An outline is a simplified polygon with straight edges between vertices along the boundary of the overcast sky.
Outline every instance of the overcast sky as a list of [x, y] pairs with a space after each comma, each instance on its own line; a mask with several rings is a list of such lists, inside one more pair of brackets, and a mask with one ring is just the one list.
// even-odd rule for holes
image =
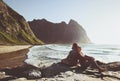
[[44, 18], [51, 22], [58, 23], [62, 21], [65, 21], [67, 24], [71, 18], [75, 20], [81, 25], [82, 25], [85, 30], [86, 30], [87, 34], [94, 43], [103, 44], [120, 44], [120, 7], [120, 0], [4, 0], [7, 4], [20, 14], [28, 21], [30, 21], [34, 19], [40, 19]]

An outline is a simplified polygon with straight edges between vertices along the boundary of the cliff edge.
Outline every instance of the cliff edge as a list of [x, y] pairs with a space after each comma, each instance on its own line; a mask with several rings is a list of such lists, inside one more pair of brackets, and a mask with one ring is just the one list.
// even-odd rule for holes
[[28, 22], [31, 28], [36, 36], [37, 37], [43, 41], [43, 42], [48, 43], [71, 43], [75, 42], [80, 43], [91, 43], [90, 39], [89, 38], [86, 33], [86, 32], [81, 25], [79, 25], [76, 21], [71, 19], [67, 25], [65, 22], [58, 23], [54, 23], [50, 22], [45, 19], [40, 19], [42, 20], [38, 19], [38, 20], [33, 19], [35, 20], [31, 21]]
[[26, 21], [23, 16], [20, 15], [6, 4], [2, 1], [4, 0], [0, 0], [0, 43], [1, 45], [14, 44], [12, 45], [17, 44], [43, 44], [41, 43], [43, 42], [36, 38], [36, 37], [32, 31], [31, 30], [28, 23]]

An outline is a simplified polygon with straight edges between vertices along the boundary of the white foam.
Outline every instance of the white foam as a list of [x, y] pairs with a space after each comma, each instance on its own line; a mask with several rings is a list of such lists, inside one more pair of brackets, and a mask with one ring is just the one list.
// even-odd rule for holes
[[[26, 63], [31, 64], [35, 66], [38, 66], [44, 62], [46, 62], [46, 63], [53, 60], [55, 61], [59, 59], [60, 60], [66, 57], [67, 57], [68, 54], [71, 48], [70, 45], [66, 45], [66, 46], [64, 45], [51, 44], [47, 45], [35, 46], [31, 48], [30, 49], [30, 50], [27, 55], [28, 55], [28, 59], [25, 60]], [[87, 55], [92, 56], [96, 59], [104, 62], [109, 62], [120, 61], [120, 52], [119, 48], [114, 47], [114, 49], [112, 46], [112, 50], [110, 46], [105, 47], [103, 46], [104, 47], [100, 46], [100, 47], [96, 45], [95, 46], [93, 45], [94, 46], [90, 45], [92, 46], [88, 45], [87, 47], [87, 45], [83, 47], [83, 50]]]

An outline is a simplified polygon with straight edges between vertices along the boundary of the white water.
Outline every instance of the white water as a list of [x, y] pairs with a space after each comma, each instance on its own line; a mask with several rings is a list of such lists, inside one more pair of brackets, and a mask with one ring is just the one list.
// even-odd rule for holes
[[[28, 59], [24, 62], [28, 62], [26, 63], [34, 65], [37, 66], [39, 66], [42, 61], [46, 62], [47, 63], [52, 61], [54, 62], [58, 62], [62, 59], [66, 57], [69, 53], [69, 52], [71, 49], [71, 45], [61, 44], [47, 44], [49, 45], [44, 45], [36, 46], [32, 47], [28, 53]], [[120, 61], [120, 46], [116, 45], [100, 45], [90, 44], [88, 45], [81, 45], [82, 48], [84, 53], [90, 56], [92, 56], [96, 59], [104, 62], [109, 62]]]

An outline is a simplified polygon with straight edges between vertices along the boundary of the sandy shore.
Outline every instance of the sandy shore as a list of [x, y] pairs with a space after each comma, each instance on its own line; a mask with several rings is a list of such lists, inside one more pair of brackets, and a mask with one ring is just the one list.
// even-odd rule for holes
[[85, 71], [80, 70], [80, 68], [72, 68], [63, 64], [59, 63], [54, 63], [47, 67], [45, 67], [47, 63], [46, 62], [45, 60], [50, 60], [45, 58], [40, 61], [44, 62], [44, 68], [39, 68], [32, 66], [28, 64], [25, 64], [24, 61], [27, 57], [26, 53], [27, 54], [29, 50], [29, 48], [32, 46], [28, 45], [26, 46], [24, 45], [22, 46], [0, 46], [0, 81], [10, 81], [8, 80], [15, 81], [48, 81], [120, 81], [120, 62], [111, 63], [105, 64], [105, 66], [107, 69], [108, 70], [102, 73], [103, 74], [101, 78], [101, 74], [95, 69], [89, 69]]
[[0, 54], [3, 53], [7, 53], [16, 51], [24, 49], [31, 47], [31, 45], [18, 45], [16, 46], [0, 46]]
[[28, 53], [29, 49], [31, 46], [32, 45], [21, 45], [17, 46], [0, 46], [0, 69], [3, 68], [8, 68], [20, 66], [24, 64], [24, 60], [27, 58], [26, 55]]

